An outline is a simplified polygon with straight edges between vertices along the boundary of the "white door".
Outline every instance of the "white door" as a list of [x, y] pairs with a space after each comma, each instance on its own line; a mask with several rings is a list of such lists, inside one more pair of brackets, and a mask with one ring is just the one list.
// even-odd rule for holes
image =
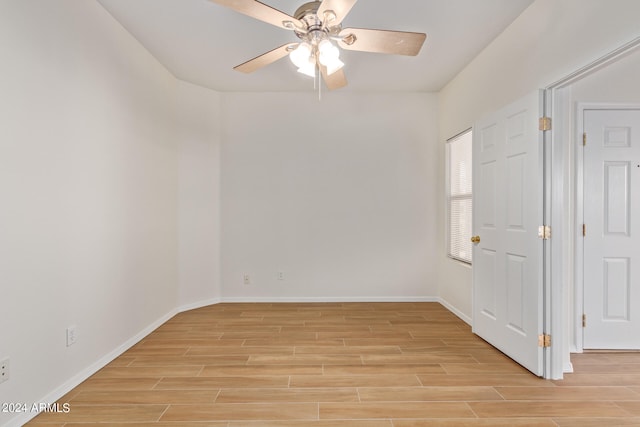
[[538, 344], [538, 337], [542, 333], [543, 311], [543, 255], [543, 241], [538, 236], [538, 229], [543, 219], [543, 158], [542, 133], [538, 129], [541, 106], [540, 96], [537, 92], [480, 120], [473, 128], [473, 224], [474, 234], [481, 240], [473, 245], [473, 332], [537, 375], [543, 375], [543, 350]]
[[640, 132], [640, 110], [593, 109], [584, 111], [584, 131], [586, 135], [586, 144], [584, 149], [584, 302], [585, 326], [583, 330], [583, 348], [588, 349], [640, 349]]

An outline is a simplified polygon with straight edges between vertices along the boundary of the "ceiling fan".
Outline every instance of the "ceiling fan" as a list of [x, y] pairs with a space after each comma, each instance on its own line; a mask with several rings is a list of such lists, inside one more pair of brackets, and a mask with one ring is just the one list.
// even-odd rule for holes
[[315, 78], [318, 72], [322, 75], [326, 85], [331, 90], [346, 86], [347, 82], [343, 69], [344, 63], [339, 59], [340, 51], [338, 47], [348, 50], [414, 56], [418, 54], [426, 38], [426, 34], [421, 33], [355, 28], [342, 28], [341, 23], [358, 0], [318, 0], [305, 3], [291, 16], [256, 0], [209, 0], [215, 3], [229, 8], [246, 15], [284, 29], [293, 31], [301, 41], [285, 44], [235, 67], [238, 72], [251, 73], [288, 55], [293, 63], [297, 66], [299, 72]]

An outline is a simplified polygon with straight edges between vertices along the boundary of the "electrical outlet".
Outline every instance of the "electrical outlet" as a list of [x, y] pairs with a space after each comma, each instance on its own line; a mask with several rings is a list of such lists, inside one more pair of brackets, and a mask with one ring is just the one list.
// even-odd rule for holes
[[8, 357], [0, 361], [0, 383], [7, 381], [10, 377], [10, 360]]
[[280, 281], [284, 281], [285, 279], [285, 273], [282, 271], [278, 271], [277, 274], [277, 279]]
[[251, 278], [249, 274], [244, 274], [243, 277], [243, 281], [244, 285], [251, 285]]
[[68, 347], [76, 343], [77, 339], [77, 327], [74, 325], [67, 327], [66, 334], [66, 343], [67, 347]]

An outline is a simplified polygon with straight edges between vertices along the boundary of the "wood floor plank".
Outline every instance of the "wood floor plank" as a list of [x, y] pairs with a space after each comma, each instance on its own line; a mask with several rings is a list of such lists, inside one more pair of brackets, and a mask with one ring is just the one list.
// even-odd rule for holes
[[401, 354], [402, 352], [398, 346], [386, 346], [382, 345], [360, 346], [313, 346], [304, 345], [295, 347], [295, 355], [312, 354], [322, 354], [345, 355], [358, 355], [371, 354], [375, 355], [396, 354]]
[[244, 361], [248, 360], [248, 356], [255, 355], [271, 355], [290, 356], [294, 355], [295, 350], [295, 346], [279, 346], [273, 347], [269, 346], [259, 347], [236, 347], [205, 346], [201, 347], [191, 347], [186, 351], [185, 356], [216, 356], [220, 357], [241, 356], [246, 356]]
[[443, 346], [443, 341], [436, 339], [417, 340], [413, 338], [399, 337], [374, 337], [372, 338], [348, 338], [344, 340], [345, 345], [357, 347], [372, 346], [387, 346], [410, 347], [421, 347], [425, 348], [434, 347], [439, 347]]
[[290, 387], [300, 388], [345, 387], [416, 387], [421, 385], [415, 375], [384, 375], [332, 376], [326, 375], [316, 376], [292, 376], [290, 382]]
[[572, 363], [579, 364], [583, 362], [591, 363], [610, 364], [635, 364], [640, 363], [640, 351], [617, 352], [590, 352], [579, 354], [572, 354]]
[[237, 377], [194, 377], [172, 378], [164, 378], [153, 388], [156, 390], [207, 390], [223, 388], [280, 388], [288, 386], [289, 380], [288, 376], [241, 376]]
[[182, 348], [196, 346], [219, 346], [223, 345], [234, 346], [239, 344], [241, 345], [244, 340], [221, 340], [217, 338], [213, 339], [146, 339], [140, 344], [140, 348], [175, 347]]
[[68, 413], [58, 412], [43, 413], [30, 422], [32, 424], [45, 424], [50, 421], [79, 422], [148, 422], [157, 421], [167, 409], [168, 405], [136, 405], [81, 405], [73, 406]]
[[199, 376], [201, 377], [220, 376], [266, 376], [295, 375], [322, 375], [324, 370], [322, 365], [246, 365], [242, 366], [205, 366]]
[[601, 363], [597, 364], [594, 363], [590, 364], [580, 364], [573, 366], [582, 373], [606, 374], [611, 373], [615, 373], [640, 374], [640, 363], [612, 364], [607, 364]]
[[323, 364], [327, 365], [331, 364], [336, 365], [340, 365], [357, 364], [362, 363], [362, 358], [358, 355], [333, 355], [311, 354], [309, 355], [281, 356], [265, 355], [260, 355], [250, 356], [250, 357], [247, 363], [253, 365], [314, 365]]
[[197, 405], [171, 405], [161, 417], [161, 421], [179, 421], [184, 422], [226, 420], [312, 420], [318, 418], [318, 403], [288, 403], [232, 404]]
[[195, 339], [218, 340], [222, 338], [224, 332], [220, 332], [209, 330], [194, 330], [193, 329], [186, 331], [155, 331], [146, 337], [145, 336], [145, 341], [158, 340], [184, 340], [186, 339], [191, 340]]
[[605, 386], [610, 385], [633, 386], [640, 386], [640, 374], [596, 374], [590, 373], [588, 374], [574, 373], [565, 375], [564, 380], [554, 381], [557, 386]]
[[443, 363], [441, 366], [447, 374], [458, 375], [494, 374], [503, 374], [507, 373], [514, 374], [528, 374], [528, 371], [524, 368], [514, 363], [481, 363], [461, 364]]
[[620, 427], [624, 426], [631, 427], [636, 427], [640, 426], [640, 418], [615, 418], [593, 417], [588, 418], [582, 417], [569, 417], [565, 418], [553, 418], [558, 427]]
[[168, 366], [142, 367], [138, 366], [120, 367], [110, 367], [104, 368], [95, 374], [93, 378], [128, 378], [135, 377], [139, 378], [150, 377], [184, 377], [197, 376], [202, 370], [204, 366], [202, 365], [188, 366]]
[[80, 384], [75, 390], [79, 391], [94, 390], [106, 390], [126, 392], [133, 390], [151, 390], [161, 379], [160, 377], [156, 378], [151, 377], [141, 378], [97, 378], [93, 376]]
[[606, 401], [629, 400], [639, 399], [633, 391], [625, 387], [612, 387], [554, 387], [550, 388], [532, 387], [496, 387], [496, 391], [507, 400], [527, 400], [531, 401], [548, 400], [571, 401]]
[[283, 338], [260, 339], [246, 339], [242, 347], [254, 347], [277, 346], [283, 346], [287, 347], [296, 346], [329, 346], [333, 347], [338, 346], [344, 346], [344, 340], [342, 339], [300, 339], [296, 338], [282, 337]]
[[419, 349], [431, 349], [444, 348], [451, 352], [451, 347], [446, 344], [442, 339], [432, 338], [417, 338], [413, 337], [408, 340], [403, 340], [397, 344], [404, 350]]
[[[264, 338], [277, 339], [284, 338], [289, 339], [312, 340], [319, 339], [318, 334], [314, 331], [282, 331], [278, 330], [270, 332], [250, 330], [245, 331], [225, 331], [220, 339], [225, 340], [229, 339], [236, 340], [243, 339], [241, 340], [252, 339], [266, 339]], [[336, 337], [326, 337], [330, 339]]]
[[296, 388], [268, 389], [226, 389], [221, 391], [216, 400], [216, 403], [238, 403], [291, 402], [359, 402], [358, 391], [354, 388], [339, 387], [341, 388], [310, 388], [306, 389]]
[[[120, 421], [122, 422], [112, 423], [109, 422], [105, 423], [83, 422], [75, 423], [77, 422], [65, 423], [63, 427], [228, 427], [228, 421], [210, 422], [136, 422], [134, 421], [130, 422]], [[45, 427], [53, 427], [48, 425]]]
[[296, 420], [294, 421], [270, 421], [248, 422], [230, 422], [228, 427], [394, 427], [390, 420]]
[[631, 415], [636, 417], [640, 417], [640, 401], [619, 401], [615, 403]]
[[552, 419], [538, 418], [508, 418], [506, 419], [433, 419], [411, 420], [393, 420], [393, 427], [557, 427], [557, 424]]
[[320, 409], [319, 411], [320, 419], [383, 419], [426, 418], [432, 417], [443, 418], [475, 418], [475, 415], [466, 403], [438, 402], [364, 402], [362, 403], [320, 403]]
[[182, 390], [178, 393], [172, 390], [138, 390], [125, 393], [110, 391], [89, 391], [81, 392], [69, 401], [70, 405], [74, 408], [78, 405], [122, 405], [145, 404], [210, 404], [214, 403], [220, 391], [215, 389], [213, 390]]
[[[181, 356], [185, 354], [189, 350], [190, 346], [174, 347], [150, 347], [136, 346], [128, 351], [127, 354], [134, 360], [140, 356]], [[119, 360], [119, 358], [115, 360]]]
[[[454, 325], [441, 327], [436, 329], [427, 327], [421, 329], [420, 325], [412, 325], [412, 326], [403, 328], [401, 327], [394, 327], [393, 329], [397, 329], [401, 331], [408, 331], [414, 339], [440, 339], [444, 337], [466, 337], [470, 334], [459, 327]], [[376, 331], [385, 330], [383, 328], [371, 329]]]
[[555, 387], [554, 383], [539, 378], [528, 374], [507, 374], [503, 375], [497, 374], [471, 375], [434, 375], [417, 375], [423, 386], [516, 386], [526, 386], [549, 387]]
[[129, 364], [128, 368], [171, 367], [177, 369], [183, 367], [196, 366], [201, 367], [206, 365], [215, 366], [238, 365], [245, 365], [249, 359], [249, 355], [239, 355], [235, 354], [214, 356], [198, 356], [187, 354], [181, 357], [173, 356], [147, 356], [137, 357], [134, 361]]
[[627, 417], [631, 415], [612, 402], [597, 402], [555, 401], [551, 402], [547, 401], [539, 401], [534, 404], [530, 402], [522, 401], [515, 402], [511, 401], [504, 401], [502, 402], [470, 402], [468, 403], [478, 417], [483, 418], [508, 418], [512, 417], [516, 414], [523, 417], [575, 417], [580, 416], [585, 418], [598, 416], [603, 417]]
[[446, 373], [440, 364], [394, 364], [392, 365], [324, 365], [323, 370], [324, 374], [333, 376], [342, 375], [352, 376], [355, 375], [374, 375], [379, 374], [383, 375], [406, 374], [444, 374]]
[[[334, 339], [338, 338], [343, 339], [386, 339], [391, 338], [405, 340], [411, 340], [412, 338], [410, 333], [405, 331], [401, 333], [392, 330], [383, 332], [373, 332], [368, 328], [364, 328], [361, 330], [343, 329], [342, 330], [332, 331], [318, 331], [317, 334], [319, 339]], [[439, 340], [440, 344], [443, 343]]]
[[492, 387], [402, 387], [378, 387], [374, 388], [359, 388], [358, 391], [361, 401], [366, 402], [389, 402], [450, 401], [490, 401], [495, 400], [499, 401], [503, 400], [502, 396]]
[[404, 354], [400, 355], [363, 355], [362, 358], [364, 364], [400, 364], [437, 363], [474, 363], [475, 359], [469, 355], [447, 354]]

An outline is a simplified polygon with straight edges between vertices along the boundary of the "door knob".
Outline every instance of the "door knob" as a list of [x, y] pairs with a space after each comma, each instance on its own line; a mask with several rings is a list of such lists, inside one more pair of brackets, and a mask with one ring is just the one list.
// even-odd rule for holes
[[479, 243], [480, 243], [480, 236], [474, 236], [472, 237], [471, 238], [471, 242], [476, 244]]

